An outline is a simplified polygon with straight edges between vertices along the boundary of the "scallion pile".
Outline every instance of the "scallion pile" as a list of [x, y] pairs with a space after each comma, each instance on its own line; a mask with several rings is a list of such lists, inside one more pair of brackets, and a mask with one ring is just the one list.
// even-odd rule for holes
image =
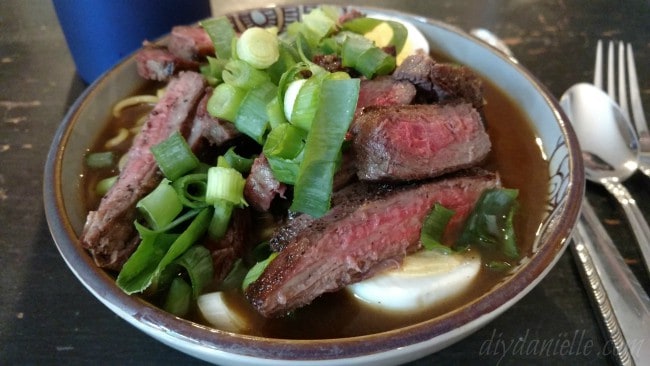
[[[392, 72], [395, 67], [395, 57], [362, 36], [382, 21], [362, 18], [342, 24], [338, 23], [338, 11], [324, 5], [303, 16], [303, 21], [290, 24], [285, 32], [278, 34], [278, 29], [253, 27], [238, 35], [226, 17], [210, 19], [201, 23], [214, 44], [215, 52], [200, 69], [213, 90], [207, 105], [208, 114], [232, 123], [241, 132], [257, 142], [268, 161], [275, 178], [293, 188], [291, 210], [319, 217], [329, 211], [333, 179], [340, 162], [344, 140], [355, 112], [360, 86], [360, 77], [370, 78]], [[213, 279], [212, 259], [209, 250], [200, 244], [205, 236], [216, 241], [226, 233], [233, 210], [247, 205], [243, 195], [245, 176], [250, 170], [254, 156], [240, 157], [232, 148], [210, 165], [200, 162], [178, 132], [151, 149], [161, 172], [165, 177], [157, 187], [137, 204], [138, 218], [135, 225], [142, 241], [119, 273], [116, 283], [127, 293], [146, 293], [164, 297], [161, 302], [166, 310], [180, 316], [185, 315], [197, 297]], [[341, 59], [348, 72], [331, 72], [312, 62], [312, 56], [332, 54]], [[397, 51], [403, 46], [406, 32], [401, 23], [389, 22], [394, 34], [392, 45]], [[112, 156], [104, 154], [89, 157], [91, 163], [100, 166], [111, 163]], [[257, 275], [253, 269], [246, 277], [249, 282]], [[106, 190], [112, 181], [105, 181], [102, 190]], [[265, 257], [266, 264], [274, 257]]]

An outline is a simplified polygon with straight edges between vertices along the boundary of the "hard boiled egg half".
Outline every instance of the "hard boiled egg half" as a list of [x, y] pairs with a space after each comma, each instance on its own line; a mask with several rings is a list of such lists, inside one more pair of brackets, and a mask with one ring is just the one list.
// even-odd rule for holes
[[457, 253], [447, 254], [434, 250], [421, 250], [405, 257], [401, 267], [380, 273], [368, 279], [348, 286], [347, 289], [358, 299], [374, 307], [394, 311], [412, 311], [424, 309], [443, 303], [467, 290], [479, 273], [481, 266], [480, 256], [475, 252]]
[[[382, 14], [374, 14], [370, 13], [366, 16], [373, 18], [383, 20], [387, 20], [401, 23], [407, 29], [407, 37], [404, 45], [401, 51], [396, 57], [396, 62], [399, 66], [405, 58], [413, 54], [418, 50], [422, 50], [426, 55], [430, 51], [428, 42], [424, 36], [412, 23], [393, 17]], [[384, 47], [388, 45], [393, 36], [393, 29], [386, 23], [381, 23], [370, 31], [364, 34], [365, 37], [373, 41], [377, 47]]]

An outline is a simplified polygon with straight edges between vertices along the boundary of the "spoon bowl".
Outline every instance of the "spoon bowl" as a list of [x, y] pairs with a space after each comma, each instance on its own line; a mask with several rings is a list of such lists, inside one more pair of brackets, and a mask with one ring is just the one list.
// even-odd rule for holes
[[601, 181], [614, 179], [622, 182], [632, 175], [637, 169], [639, 156], [638, 141], [636, 134], [630, 122], [625, 116], [620, 108], [605, 92], [591, 84], [580, 83], [573, 86], [566, 91], [560, 100], [560, 104], [571, 121], [580, 143], [585, 167], [586, 178], [597, 183], [604, 183]]
[[568, 89], [560, 99], [560, 104], [574, 127], [582, 152], [585, 169], [585, 175], [587, 179], [603, 185], [621, 204], [639, 245], [646, 267], [650, 273], [650, 228], [634, 199], [622, 183], [637, 170], [639, 157], [639, 142], [635, 131], [631, 123], [612, 98], [600, 89], [593, 85], [585, 83], [579, 83]]

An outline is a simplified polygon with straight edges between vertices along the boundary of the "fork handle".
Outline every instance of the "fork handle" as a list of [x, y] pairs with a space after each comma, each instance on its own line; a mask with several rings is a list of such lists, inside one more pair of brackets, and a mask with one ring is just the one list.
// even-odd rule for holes
[[611, 180], [604, 180], [603, 183], [606, 188], [620, 203], [626, 215], [638, 242], [646, 267], [650, 274], [650, 228], [642, 213], [638, 207], [636, 202], [627, 189], [619, 182]]

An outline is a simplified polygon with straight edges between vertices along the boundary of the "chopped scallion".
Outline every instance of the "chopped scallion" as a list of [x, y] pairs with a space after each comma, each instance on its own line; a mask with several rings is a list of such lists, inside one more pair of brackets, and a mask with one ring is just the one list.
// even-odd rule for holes
[[215, 87], [212, 94], [208, 100], [207, 106], [207, 110], [210, 115], [232, 122], [234, 122], [243, 100], [247, 93], [245, 90], [238, 88], [226, 83], [222, 83]]
[[167, 178], [173, 181], [187, 173], [198, 167], [199, 163], [198, 158], [194, 155], [186, 141], [177, 130], [172, 135], [160, 143], [151, 147], [151, 151], [160, 169]]
[[95, 193], [99, 196], [104, 196], [116, 182], [118, 178], [117, 174], [116, 176], [109, 177], [101, 180], [97, 183], [95, 190]]
[[192, 291], [192, 287], [185, 282], [181, 277], [175, 277], [172, 281], [169, 289], [166, 295], [163, 307], [164, 310], [179, 317], [183, 317], [189, 312], [190, 308]]
[[261, 70], [255, 68], [248, 63], [242, 60], [230, 60], [225, 66], [222, 75], [223, 81], [238, 88], [249, 90], [260, 85], [261, 84], [270, 81], [269, 75]]
[[194, 245], [182, 254], [174, 263], [184, 267], [191, 281], [192, 293], [193, 297], [197, 298], [205, 287], [212, 281], [214, 272], [212, 259], [210, 251], [202, 245]]
[[213, 240], [218, 240], [224, 236], [228, 228], [232, 214], [233, 204], [223, 199], [218, 199], [214, 204], [214, 213], [212, 218], [208, 229], [208, 233], [209, 237]]
[[205, 208], [200, 211], [186, 229], [179, 235], [153, 232], [136, 222], [136, 226], [142, 239], [141, 243], [122, 268], [116, 281], [119, 287], [128, 295], [146, 290], [152, 283], [156, 282], [162, 271], [171, 263], [201, 238], [207, 230], [212, 214], [212, 208]]
[[243, 196], [243, 192], [245, 184], [245, 180], [240, 172], [232, 168], [218, 167], [211, 167], [208, 171], [208, 177], [206, 193], [206, 202], [213, 205], [219, 201], [217, 200], [224, 200], [229, 202], [234, 205], [239, 205], [246, 204]]
[[222, 74], [226, 64], [228, 60], [224, 59], [220, 59], [213, 57], [208, 56], [207, 58], [208, 64], [202, 65], [200, 68], [201, 73], [206, 79], [210, 85], [215, 86], [223, 81]]
[[277, 88], [272, 82], [266, 82], [253, 89], [249, 90], [243, 100], [235, 118], [234, 122], [237, 129], [250, 137], [259, 143], [263, 145], [264, 135], [267, 129], [269, 119], [266, 110], [266, 105], [277, 95]]
[[236, 33], [230, 21], [227, 17], [223, 16], [221, 17], [208, 19], [199, 23], [205, 29], [212, 41], [215, 47], [216, 57], [225, 59], [231, 57], [232, 52], [231, 50], [232, 40], [236, 38]]
[[440, 204], [436, 203], [430, 212], [425, 218], [421, 231], [420, 240], [424, 247], [429, 250], [436, 249], [448, 254], [452, 251], [450, 248], [442, 244], [442, 238], [446, 227], [449, 221], [455, 213], [454, 211], [446, 208]]
[[235, 148], [231, 146], [231, 148], [227, 150], [223, 157], [228, 163], [231, 167], [243, 174], [250, 172], [252, 166], [254, 161], [254, 157], [252, 158], [246, 158], [241, 156], [235, 152]]
[[270, 132], [264, 145], [263, 150], [275, 177], [278, 181], [289, 184], [294, 184], [296, 180], [303, 157], [302, 153], [304, 148], [307, 133], [303, 130], [288, 123], [283, 123]]
[[499, 250], [509, 258], [517, 258], [519, 254], [516, 244], [513, 225], [513, 218], [518, 206], [517, 202], [518, 190], [501, 188], [503, 189], [490, 189], [485, 191], [480, 198], [466, 222], [460, 237], [456, 245], [457, 248], [463, 249], [475, 244]]
[[252, 27], [245, 30], [238, 39], [236, 46], [236, 51], [239, 58], [245, 61], [254, 67], [260, 69], [265, 69], [269, 67], [279, 59], [279, 45], [277, 36], [269, 31], [259, 27]]
[[196, 173], [185, 175], [174, 181], [172, 185], [183, 205], [190, 208], [201, 208], [209, 206], [205, 201], [207, 186], [207, 173]]
[[247, 273], [242, 283], [242, 289], [246, 289], [251, 283], [258, 279], [260, 275], [264, 272], [265, 268], [277, 257], [278, 253], [274, 251], [269, 257], [262, 261], [255, 264]]
[[92, 169], [98, 169], [111, 167], [114, 163], [115, 158], [114, 153], [110, 151], [100, 152], [91, 153], [87, 155], [85, 161], [87, 166]]
[[345, 22], [342, 25], [342, 29], [351, 31], [360, 34], [365, 34], [370, 32], [378, 26], [384, 23], [388, 25], [392, 31], [392, 36], [388, 43], [390, 45], [394, 46], [398, 54], [402, 49], [408, 36], [408, 31], [404, 25], [398, 22], [394, 21], [378, 19], [370, 17], [358, 17]]
[[333, 179], [344, 138], [354, 115], [359, 93], [360, 79], [343, 79], [341, 80], [325, 80], [322, 85], [320, 105], [312, 124], [311, 131], [308, 135], [305, 147], [304, 156], [294, 188], [294, 199], [291, 206], [292, 210], [305, 213], [318, 218], [323, 215], [329, 210]]
[[159, 185], [151, 192], [146, 196], [136, 203], [136, 207], [143, 216], [150, 227], [154, 230], [159, 229], [171, 223], [182, 210], [183, 206], [176, 192], [167, 179], [163, 179]]

